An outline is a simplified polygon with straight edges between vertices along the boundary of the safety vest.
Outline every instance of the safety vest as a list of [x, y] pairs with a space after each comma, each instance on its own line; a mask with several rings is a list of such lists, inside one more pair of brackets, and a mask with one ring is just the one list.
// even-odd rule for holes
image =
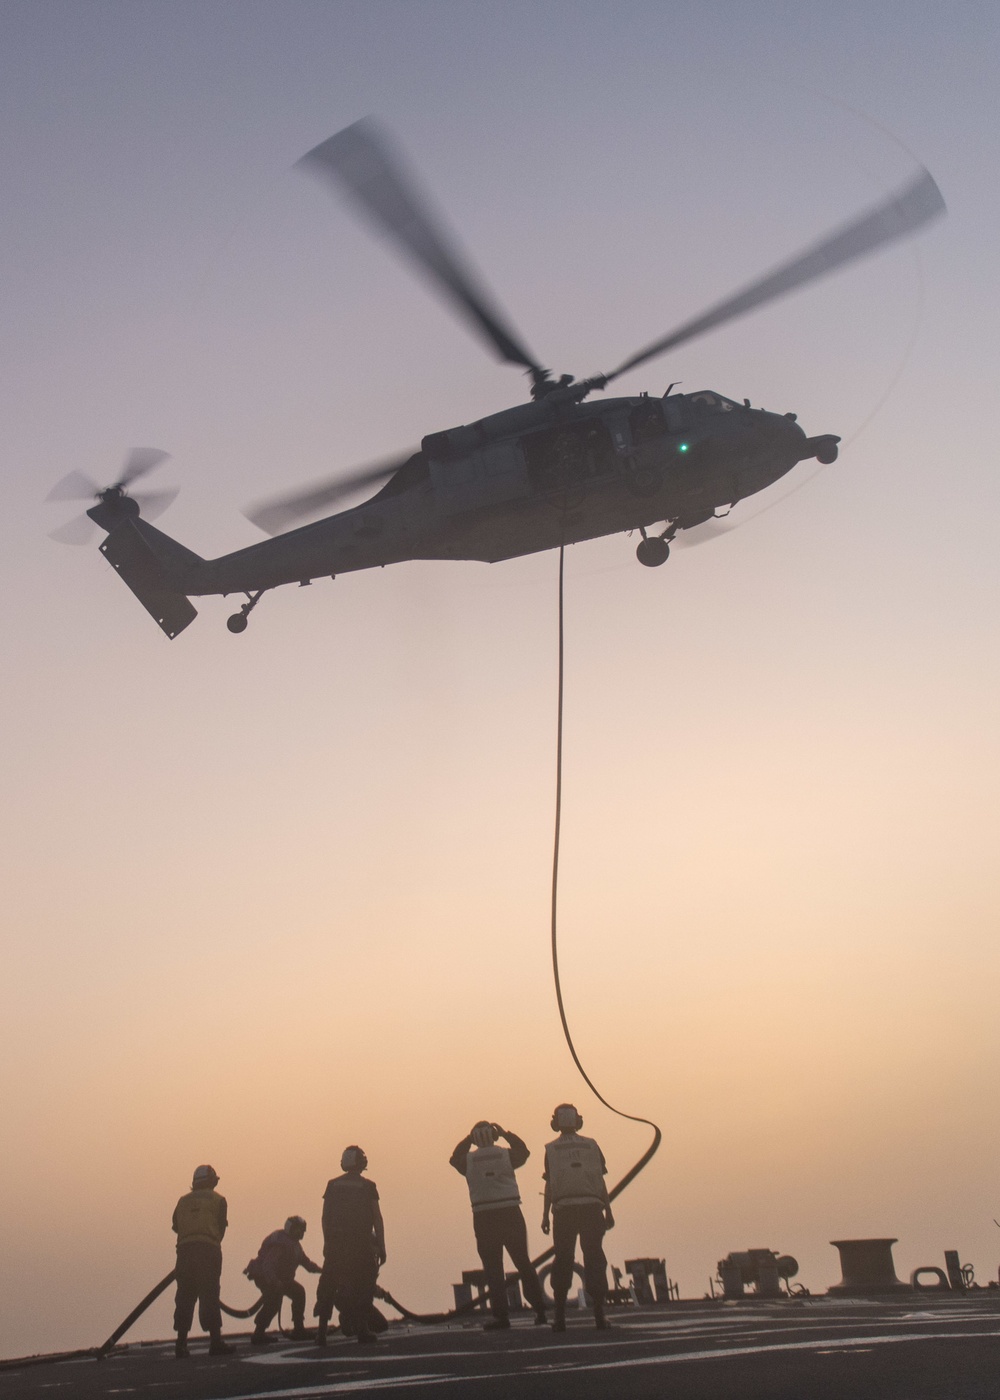
[[558, 1138], [545, 1147], [546, 1178], [551, 1202], [554, 1208], [566, 1205], [604, 1204], [605, 1198], [603, 1157], [595, 1140], [575, 1135]]
[[226, 1201], [213, 1190], [193, 1190], [178, 1201], [172, 1218], [178, 1244], [198, 1242], [221, 1245], [226, 1221]]
[[505, 1206], [520, 1205], [520, 1200], [515, 1173], [510, 1163], [509, 1151], [494, 1145], [489, 1147], [478, 1148], [469, 1152], [466, 1161], [466, 1177], [473, 1209], [476, 1213]]

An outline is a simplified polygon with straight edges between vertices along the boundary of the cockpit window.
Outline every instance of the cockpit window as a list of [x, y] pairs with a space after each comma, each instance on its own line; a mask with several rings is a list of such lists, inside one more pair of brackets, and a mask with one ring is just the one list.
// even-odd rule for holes
[[734, 402], [712, 391], [699, 391], [693, 395], [687, 396], [690, 403], [698, 407], [701, 411], [716, 412], [729, 412], [738, 406]]

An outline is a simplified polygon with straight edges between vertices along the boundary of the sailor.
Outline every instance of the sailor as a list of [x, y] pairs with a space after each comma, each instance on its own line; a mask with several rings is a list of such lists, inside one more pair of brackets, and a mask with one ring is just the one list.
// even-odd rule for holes
[[262, 1243], [257, 1255], [244, 1271], [261, 1291], [262, 1297], [251, 1340], [252, 1346], [263, 1346], [271, 1343], [266, 1331], [279, 1311], [282, 1297], [290, 1299], [293, 1326], [292, 1337], [296, 1340], [309, 1340], [309, 1334], [304, 1326], [305, 1290], [294, 1278], [299, 1265], [312, 1273], [320, 1274], [322, 1268], [306, 1256], [301, 1243], [307, 1228], [306, 1220], [294, 1214], [286, 1220], [284, 1227], [269, 1234]]
[[555, 1256], [552, 1269], [552, 1285], [555, 1302], [553, 1331], [565, 1332], [565, 1305], [574, 1270], [576, 1241], [579, 1236], [583, 1255], [585, 1288], [592, 1302], [596, 1326], [603, 1329], [608, 1326], [604, 1316], [604, 1303], [607, 1289], [606, 1260], [602, 1244], [605, 1231], [615, 1225], [605, 1180], [606, 1166], [602, 1152], [594, 1140], [580, 1135], [583, 1119], [574, 1105], [561, 1103], [554, 1111], [550, 1126], [560, 1135], [545, 1147], [545, 1185], [542, 1230], [548, 1236], [550, 1229], [550, 1211], [554, 1218], [552, 1226]]
[[210, 1338], [209, 1355], [229, 1355], [234, 1349], [223, 1341], [221, 1335], [220, 1285], [222, 1262], [221, 1243], [227, 1227], [227, 1202], [214, 1190], [220, 1178], [210, 1165], [201, 1165], [194, 1170], [191, 1191], [178, 1201], [173, 1213], [172, 1227], [177, 1236], [176, 1291], [174, 1327], [176, 1333], [175, 1356], [182, 1359], [188, 1357], [187, 1336], [193, 1321], [195, 1303], [198, 1303], [200, 1324]]
[[[520, 1277], [528, 1303], [536, 1312], [536, 1326], [546, 1322], [544, 1295], [528, 1253], [526, 1225], [521, 1210], [515, 1171], [527, 1161], [530, 1152], [519, 1136], [482, 1119], [456, 1147], [449, 1163], [466, 1178], [472, 1205], [475, 1239], [485, 1274], [493, 1321], [485, 1324], [485, 1331], [510, 1328], [508, 1301], [502, 1255], [506, 1249]], [[503, 1147], [496, 1145], [501, 1137], [507, 1145]]]
[[379, 1267], [386, 1262], [384, 1227], [376, 1184], [363, 1177], [369, 1163], [361, 1147], [353, 1145], [345, 1149], [341, 1159], [342, 1175], [330, 1181], [325, 1192], [322, 1222], [324, 1241], [324, 1263], [317, 1291], [315, 1313], [319, 1320], [316, 1342], [325, 1346], [328, 1326], [334, 1305], [338, 1309], [341, 1328], [345, 1335], [355, 1335], [359, 1343], [373, 1343], [378, 1339], [372, 1329], [374, 1293]]

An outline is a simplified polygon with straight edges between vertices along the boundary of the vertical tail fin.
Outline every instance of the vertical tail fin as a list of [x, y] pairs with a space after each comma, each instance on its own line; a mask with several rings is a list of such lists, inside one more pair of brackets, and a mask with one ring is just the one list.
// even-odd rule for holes
[[[198, 612], [180, 589], [177, 579], [160, 559], [134, 518], [128, 517], [115, 527], [100, 546], [101, 552], [154, 619], [168, 638], [173, 639], [193, 621]], [[197, 557], [182, 551], [192, 559]]]

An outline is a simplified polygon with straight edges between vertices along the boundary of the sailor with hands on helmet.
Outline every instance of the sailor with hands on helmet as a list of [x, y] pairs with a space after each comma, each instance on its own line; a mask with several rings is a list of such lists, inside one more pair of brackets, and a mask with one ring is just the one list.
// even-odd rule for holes
[[[475, 1238], [485, 1274], [493, 1320], [485, 1325], [487, 1330], [508, 1329], [510, 1325], [503, 1259], [506, 1249], [520, 1277], [528, 1303], [536, 1312], [536, 1326], [546, 1322], [545, 1299], [528, 1251], [526, 1227], [522, 1213], [515, 1171], [528, 1160], [529, 1150], [518, 1135], [482, 1119], [456, 1147], [449, 1163], [466, 1178], [472, 1206]], [[500, 1138], [504, 1139], [506, 1146], [497, 1145]]]
[[282, 1228], [271, 1233], [263, 1240], [257, 1255], [243, 1272], [260, 1288], [262, 1296], [251, 1340], [252, 1346], [263, 1346], [271, 1343], [266, 1331], [279, 1311], [282, 1297], [290, 1299], [293, 1327], [292, 1337], [296, 1340], [306, 1340], [310, 1337], [304, 1326], [305, 1290], [294, 1278], [299, 1265], [311, 1273], [321, 1274], [321, 1267], [306, 1256], [301, 1243], [308, 1226], [302, 1216], [294, 1215], [288, 1218]]
[[359, 1343], [371, 1343], [377, 1340], [373, 1330], [374, 1296], [379, 1267], [386, 1262], [384, 1227], [377, 1186], [362, 1176], [369, 1163], [361, 1147], [353, 1145], [345, 1149], [341, 1158], [342, 1175], [330, 1181], [325, 1191], [322, 1221], [324, 1241], [324, 1263], [317, 1291], [315, 1313], [319, 1320], [316, 1342], [324, 1346], [333, 1307], [338, 1309], [341, 1328], [345, 1335], [355, 1335]]
[[573, 1275], [576, 1241], [579, 1236], [583, 1257], [585, 1288], [592, 1301], [596, 1326], [605, 1329], [604, 1305], [607, 1289], [607, 1263], [603, 1248], [603, 1235], [615, 1224], [605, 1179], [607, 1169], [603, 1154], [595, 1140], [580, 1135], [583, 1119], [573, 1104], [560, 1104], [554, 1111], [550, 1127], [560, 1135], [545, 1147], [545, 1187], [542, 1232], [549, 1235], [551, 1214], [555, 1255], [551, 1278], [555, 1304], [553, 1330], [564, 1331], [566, 1299]]
[[209, 1355], [232, 1354], [233, 1348], [222, 1340], [220, 1298], [222, 1259], [221, 1243], [227, 1228], [227, 1201], [214, 1190], [220, 1179], [212, 1166], [205, 1164], [194, 1169], [191, 1192], [180, 1198], [173, 1212], [172, 1227], [177, 1236], [176, 1289], [174, 1328], [176, 1334], [175, 1355], [179, 1360], [188, 1357], [187, 1339], [197, 1302], [201, 1326], [210, 1338]]

